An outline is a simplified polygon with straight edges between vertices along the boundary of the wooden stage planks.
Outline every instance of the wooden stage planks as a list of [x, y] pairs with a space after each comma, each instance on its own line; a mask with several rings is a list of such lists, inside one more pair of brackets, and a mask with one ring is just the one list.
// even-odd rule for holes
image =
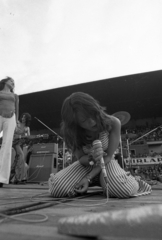
[[[46, 240], [57, 239], [63, 240], [66, 239], [86, 239], [82, 237], [79, 238], [74, 236], [73, 237], [65, 235], [59, 234], [57, 230], [57, 225], [60, 218], [65, 217], [82, 215], [89, 213], [94, 213], [106, 211], [137, 207], [142, 206], [153, 204], [162, 204], [162, 184], [158, 183], [157, 185], [153, 186], [153, 190], [152, 194], [140, 197], [127, 199], [114, 199], [110, 198], [107, 203], [105, 197], [103, 197], [99, 188], [91, 188], [87, 197], [77, 200], [70, 201], [62, 203], [59, 203], [56, 201], [51, 202], [52, 199], [48, 192], [48, 188], [47, 185], [32, 184], [20, 185], [4, 185], [4, 187], [0, 189], [0, 212], [8, 212], [14, 209], [22, 209], [24, 208], [28, 210], [26, 216], [21, 216], [24, 218], [35, 219], [39, 219], [42, 217], [37, 214], [43, 214], [48, 216], [48, 220], [43, 222], [36, 223], [24, 222], [21, 221], [8, 219], [1, 223], [0, 224], [0, 239], [4, 239], [7, 240], [12, 239], [35, 240], [48, 239]], [[117, 240], [123, 240], [122, 238], [102, 236], [98, 239]], [[39, 205], [36, 205], [41, 202], [43, 202]], [[93, 193], [97, 193], [94, 196]], [[48, 200], [48, 202], [44, 201]]]

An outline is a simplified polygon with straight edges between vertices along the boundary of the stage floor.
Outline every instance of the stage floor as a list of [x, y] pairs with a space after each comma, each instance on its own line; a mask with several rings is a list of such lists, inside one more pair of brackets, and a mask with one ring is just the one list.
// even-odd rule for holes
[[[108, 199], [108, 203], [105, 197], [103, 197], [101, 189], [97, 187], [90, 188], [86, 196], [76, 199], [66, 200], [68, 199], [57, 200], [50, 197], [47, 184], [41, 185], [42, 184], [37, 184], [13, 185], [14, 184], [6, 185], [0, 189], [0, 213], [6, 214], [11, 217], [15, 217], [19, 213], [26, 213], [23, 215], [19, 216], [20, 220], [8, 218], [4, 220], [4, 217], [0, 216], [0, 239], [10, 240], [9, 239], [15, 240], [19, 239], [28, 240], [46, 240], [61, 239], [59, 240], [68, 239], [87, 239], [83, 237], [73, 236], [58, 233], [58, 220], [65, 217], [83, 215], [93, 213], [98, 213], [112, 210], [125, 209], [156, 204], [162, 204], [162, 183], [157, 182], [157, 185], [152, 186], [153, 190], [150, 195], [127, 199]], [[117, 240], [126, 239], [132, 240], [143, 239], [150, 239], [146, 232], [145, 238], [129, 237], [122, 238], [111, 235], [104, 236], [100, 233], [101, 236], [97, 239]]]

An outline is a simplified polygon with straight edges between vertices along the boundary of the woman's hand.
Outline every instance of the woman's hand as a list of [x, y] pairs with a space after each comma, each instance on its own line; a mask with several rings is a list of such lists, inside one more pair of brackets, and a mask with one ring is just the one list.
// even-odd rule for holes
[[89, 182], [87, 178], [85, 178], [87, 177], [83, 178], [80, 182], [75, 185], [75, 191], [78, 193], [82, 194], [87, 192], [89, 186]]
[[110, 162], [112, 158], [110, 156], [106, 156], [104, 159], [105, 165], [109, 163], [110, 163]]
[[101, 143], [98, 143], [93, 145], [91, 154], [94, 162], [97, 164], [99, 164], [101, 159], [102, 158], [107, 155], [103, 150], [102, 145]]

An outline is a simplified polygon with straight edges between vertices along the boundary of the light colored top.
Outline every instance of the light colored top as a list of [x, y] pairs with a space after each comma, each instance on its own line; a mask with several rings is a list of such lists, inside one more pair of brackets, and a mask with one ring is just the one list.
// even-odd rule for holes
[[[109, 132], [105, 131], [104, 131], [100, 133], [99, 136], [99, 140], [101, 141], [103, 150], [104, 151], [108, 148], [109, 138]], [[90, 144], [85, 145], [87, 146], [83, 146], [83, 148], [82, 148], [84, 153], [87, 154], [89, 154], [92, 150], [92, 145]]]
[[30, 134], [30, 128], [27, 126], [25, 126], [19, 122], [18, 123], [14, 133], [13, 142], [13, 146], [16, 145], [24, 143], [25, 137], [29, 136]]
[[17, 125], [17, 126], [15, 130], [15, 134], [18, 135], [25, 136], [29, 135], [29, 127], [28, 126], [24, 126], [19, 122]]
[[15, 104], [17, 96], [16, 94], [10, 92], [6, 92], [0, 91], [0, 115], [4, 117], [8, 118], [12, 117], [15, 112]]

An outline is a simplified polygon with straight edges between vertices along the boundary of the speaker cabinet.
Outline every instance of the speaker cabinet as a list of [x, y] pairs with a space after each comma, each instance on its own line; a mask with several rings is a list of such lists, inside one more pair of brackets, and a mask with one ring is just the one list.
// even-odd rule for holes
[[33, 147], [32, 154], [36, 154], [51, 153], [57, 153], [57, 144], [53, 143], [40, 143], [38, 144], [34, 144]]
[[53, 153], [49, 154], [33, 154], [30, 156], [29, 167], [28, 178], [28, 182], [44, 182], [48, 181], [49, 178], [51, 173], [56, 173], [58, 168], [58, 163], [57, 154]]

